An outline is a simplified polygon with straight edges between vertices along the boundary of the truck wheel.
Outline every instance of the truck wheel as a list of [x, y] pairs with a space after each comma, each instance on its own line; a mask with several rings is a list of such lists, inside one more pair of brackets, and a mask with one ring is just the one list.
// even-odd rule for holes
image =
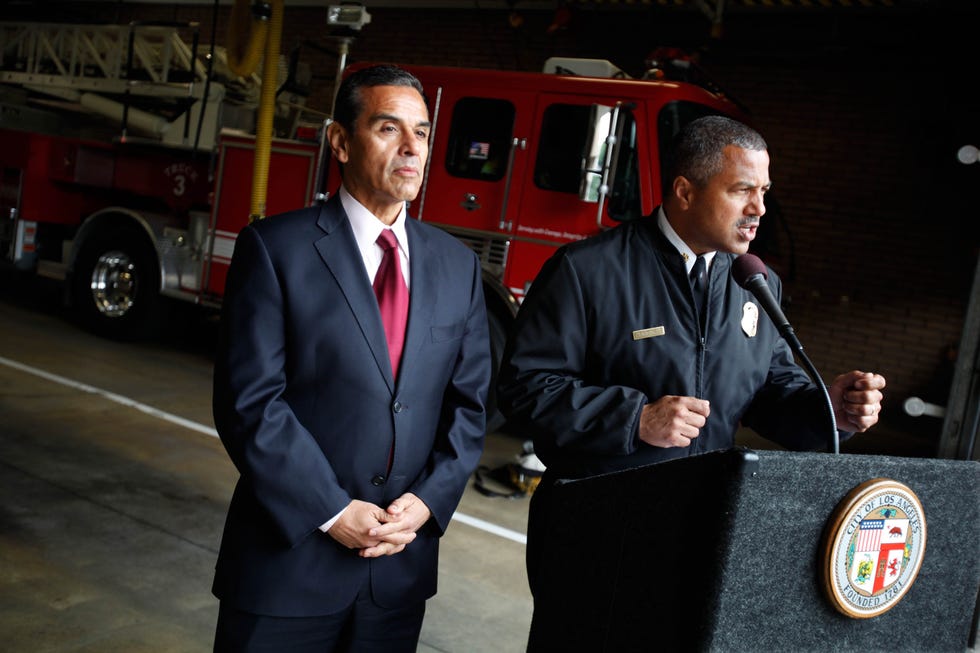
[[117, 339], [134, 339], [148, 335], [152, 329], [158, 300], [158, 275], [155, 253], [150, 245], [131, 229], [95, 234], [84, 244], [77, 257], [72, 276], [72, 303], [77, 318], [84, 327], [101, 336]]
[[488, 312], [488, 316], [492, 370], [491, 381], [487, 403], [487, 433], [494, 432], [504, 426], [506, 419], [497, 406], [496, 385], [498, 373], [506, 340], [506, 329], [501, 319], [492, 312]]

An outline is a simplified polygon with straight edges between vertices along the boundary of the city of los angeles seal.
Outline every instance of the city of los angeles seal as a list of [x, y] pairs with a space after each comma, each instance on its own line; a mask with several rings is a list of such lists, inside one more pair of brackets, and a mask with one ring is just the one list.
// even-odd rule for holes
[[869, 618], [882, 614], [895, 606], [911, 587], [920, 569], [926, 546], [926, 521], [923, 509], [916, 494], [904, 484], [885, 478], [876, 478], [865, 482], [853, 489], [838, 505], [831, 517], [825, 535], [821, 573], [824, 589], [830, 601], [839, 612], [854, 618]]

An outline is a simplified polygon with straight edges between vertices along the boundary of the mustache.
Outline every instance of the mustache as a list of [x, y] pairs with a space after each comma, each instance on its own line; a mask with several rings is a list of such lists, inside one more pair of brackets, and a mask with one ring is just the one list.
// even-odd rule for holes
[[737, 224], [738, 228], [750, 226], [758, 226], [761, 221], [761, 216], [751, 216], [741, 219]]

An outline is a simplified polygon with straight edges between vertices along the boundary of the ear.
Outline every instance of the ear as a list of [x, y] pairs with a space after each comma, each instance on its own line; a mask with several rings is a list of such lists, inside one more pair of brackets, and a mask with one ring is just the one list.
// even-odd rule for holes
[[688, 209], [692, 204], [695, 191], [694, 185], [684, 176], [677, 176], [673, 182], [672, 189], [673, 194], [681, 208]]
[[349, 136], [346, 129], [337, 122], [331, 122], [327, 128], [327, 138], [333, 155], [336, 160], [341, 163], [346, 163], [349, 159]]

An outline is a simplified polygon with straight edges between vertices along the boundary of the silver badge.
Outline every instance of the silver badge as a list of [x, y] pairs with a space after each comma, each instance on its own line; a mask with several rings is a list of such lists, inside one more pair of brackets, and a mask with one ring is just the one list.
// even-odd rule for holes
[[756, 337], [759, 315], [759, 310], [755, 303], [751, 302], [746, 302], [743, 307], [743, 312], [741, 320], [741, 328], [748, 337]]

